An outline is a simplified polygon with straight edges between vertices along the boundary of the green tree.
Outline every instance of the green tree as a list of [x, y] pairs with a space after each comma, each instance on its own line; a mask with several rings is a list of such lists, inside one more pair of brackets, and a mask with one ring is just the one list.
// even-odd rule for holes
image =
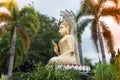
[[[119, 20], [117, 16], [120, 14], [118, 13], [120, 10], [117, 8], [118, 4], [118, 0], [111, 0], [117, 5], [114, 7], [105, 7], [104, 4], [106, 1], [107, 0], [97, 0], [96, 2], [93, 0], [82, 0], [81, 4], [81, 8], [78, 13], [76, 19], [76, 21], [80, 21], [78, 20], [83, 16], [88, 16], [90, 15], [94, 17], [92, 18], [87, 17], [87, 18], [79, 22], [79, 25], [78, 30], [79, 34], [82, 34], [88, 24], [91, 23], [91, 32], [93, 41], [97, 50], [98, 53], [99, 51], [98, 46], [98, 42], [99, 40], [100, 50], [101, 48], [102, 60], [104, 62], [106, 62], [104, 47], [103, 38], [107, 43], [107, 47], [109, 52], [110, 52], [113, 58], [114, 54], [114, 43], [113, 38], [111, 32], [106, 24], [102, 21], [99, 19], [103, 16], [107, 16], [110, 15], [116, 18], [115, 19], [116, 21], [120, 21]], [[111, 11], [113, 12], [110, 12]]]
[[[8, 32], [4, 31], [6, 32], [2, 33], [2, 35], [0, 37], [0, 74], [5, 73], [7, 71], [7, 67], [5, 66], [8, 66], [6, 62], [8, 61], [7, 56], [8, 58], [8, 52], [10, 48], [10, 46], [8, 46], [9, 40], [8, 35], [9, 37]], [[3, 66], [4, 66], [4, 67], [3, 68]]]
[[[10, 29], [11, 33], [11, 41], [10, 39], [11, 43], [10, 52], [9, 51], [10, 55], [10, 59], [9, 63], [8, 76], [9, 78], [12, 74], [13, 63], [14, 61], [16, 65], [16, 63], [18, 64], [22, 57], [15, 57], [15, 62], [14, 59], [14, 53], [16, 53], [16, 55], [21, 53], [22, 54], [26, 54], [30, 46], [30, 41], [29, 34], [31, 35], [35, 35], [39, 29], [40, 25], [38, 18], [38, 16], [36, 12], [33, 7], [29, 6], [23, 7], [20, 11], [18, 8], [17, 2], [14, 0], [8, 0], [6, 1], [0, 2], [0, 7], [4, 7], [3, 6], [8, 10], [10, 14], [4, 13], [6, 14], [1, 14], [1, 21], [3, 20], [8, 22], [8, 26], [9, 26], [12, 28]], [[16, 45], [16, 38], [19, 38], [17, 37], [21, 37], [21, 40], [23, 44], [23, 48], [21, 49], [18, 47], [16, 47], [17, 43]]]
[[84, 64], [90, 66], [91, 69], [95, 68], [94, 67], [93, 63], [92, 65], [92, 60], [86, 57], [84, 57]]
[[60, 38], [60, 36], [58, 32], [58, 24], [56, 19], [51, 17], [51, 18], [46, 16], [46, 15], [39, 14], [39, 18], [41, 23], [41, 28], [38, 33], [37, 36], [36, 35], [34, 39], [32, 39], [31, 44], [32, 46], [30, 47], [29, 54], [29, 60], [33, 60], [36, 62], [34, 63], [42, 62], [43, 64], [47, 64], [48, 60], [52, 57], [54, 56], [54, 52], [53, 47], [51, 43], [52, 39], [53, 40], [58, 43], [58, 42]]

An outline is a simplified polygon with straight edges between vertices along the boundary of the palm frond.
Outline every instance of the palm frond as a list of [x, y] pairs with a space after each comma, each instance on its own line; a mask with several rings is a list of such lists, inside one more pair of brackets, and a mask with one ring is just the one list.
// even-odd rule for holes
[[[37, 24], [40, 24], [38, 18], [35, 17], [37, 16], [31, 15], [26, 15], [28, 16], [24, 16], [20, 18], [18, 24], [22, 24], [20, 23], [25, 24], [27, 23], [25, 22], [32, 23], [34, 25], [36, 33], [39, 29], [40, 25]], [[23, 27], [19, 25], [17, 25], [20, 27]]]
[[77, 13], [75, 17], [76, 21], [77, 22], [82, 15], [82, 10], [80, 9]]
[[4, 12], [0, 12], [0, 22], [10, 21], [12, 19], [11, 16], [12, 15], [8, 15], [10, 14]]
[[33, 15], [37, 17], [38, 16], [35, 10], [32, 6], [26, 6], [22, 8], [19, 12], [19, 17], [29, 15]]
[[83, 20], [80, 22], [79, 23], [77, 26], [77, 34], [78, 42], [81, 42], [81, 36], [87, 26], [90, 22], [92, 22], [93, 19], [88, 19], [90, 18]]
[[33, 23], [25, 22], [27, 23], [20, 22], [22, 23], [18, 25], [23, 27], [21, 28], [24, 28], [29, 34], [30, 35], [35, 35], [36, 33], [37, 32], [35, 27]]
[[29, 6], [27, 6], [23, 8], [20, 12], [18, 17], [19, 21], [18, 23], [20, 28], [21, 27], [27, 28], [27, 32], [28, 31], [32, 32], [33, 35], [37, 33], [40, 27], [40, 24], [38, 16], [36, 12], [33, 7]]
[[10, 13], [12, 17], [11, 18], [15, 20], [17, 19], [18, 11], [18, 5], [16, 1], [14, 0], [5, 0], [7, 1], [0, 2], [0, 6], [3, 7], [3, 5], [6, 9], [7, 7], [7, 9]]
[[106, 0], [96, 0], [98, 1], [94, 1], [96, 2], [96, 6], [93, 6], [97, 8], [95, 8], [96, 16], [96, 17], [100, 17], [101, 9]]
[[113, 34], [112, 36], [110, 29], [109, 31], [109, 27], [103, 22], [99, 22], [101, 23], [101, 26], [103, 31], [103, 35], [105, 39], [105, 40], [107, 43], [108, 51], [112, 54], [114, 54], [114, 45]]
[[[23, 57], [24, 52], [23, 48], [24, 50], [23, 43], [23, 42], [21, 38], [19, 38], [21, 37], [17, 38], [15, 51], [15, 55], [14, 68], [15, 68], [21, 65], [21, 61], [23, 61], [21, 57]], [[25, 57], [25, 56], [24, 55], [24, 57]]]
[[84, 19], [86, 20], [82, 20], [81, 23], [80, 21], [77, 27], [77, 37], [79, 42], [81, 42], [81, 36], [87, 26], [90, 22], [92, 22], [93, 19]]
[[9, 12], [10, 11], [12, 14], [13, 10], [14, 9], [18, 10], [18, 5], [16, 1], [17, 0], [8, 0], [0, 2], [0, 6], [3, 6], [7, 8]]
[[87, 19], [80, 21], [78, 25], [78, 33], [82, 34], [88, 24], [94, 20], [92, 19]]
[[81, 3], [81, 9], [83, 13], [84, 14], [93, 13], [93, 1], [91, 0], [82, 0]]
[[28, 16], [24, 16], [20, 18], [22, 19], [19, 19], [19, 21], [17, 25], [19, 26], [17, 27], [21, 27], [25, 29], [27, 30], [25, 31], [31, 32], [33, 36], [35, 34], [36, 34], [39, 29], [37, 28], [39, 28], [37, 22], [38, 24], [38, 22], [35, 17], [36, 16], [30, 16], [32, 15]]
[[98, 0], [98, 2], [96, 2], [93, 0], [82, 0], [81, 3], [81, 7], [77, 14], [76, 19], [77, 22], [79, 18], [84, 15], [92, 15], [96, 17], [100, 16], [98, 14], [102, 4], [103, 2], [104, 4], [105, 0]]
[[30, 39], [28, 33], [22, 28], [18, 28], [18, 33], [19, 31], [20, 37], [21, 37], [23, 41], [24, 47], [23, 49], [24, 53], [28, 53], [27, 52], [30, 46]]
[[81, 9], [80, 13], [83, 15], [90, 15], [95, 13], [95, 10], [96, 6], [95, 8], [96, 5], [94, 1], [92, 0], [82, 0], [81, 3]]
[[14, 9], [18, 10], [18, 5], [16, 1], [17, 0], [8, 0], [6, 1], [4, 6], [5, 6], [12, 14]]
[[21, 37], [19, 36], [17, 39], [16, 45], [15, 56], [14, 68], [16, 68], [23, 64], [24, 64], [27, 54], [25, 54], [24, 47], [25, 49], [24, 44], [24, 43]]
[[95, 45], [97, 52], [99, 52], [98, 47], [97, 40], [98, 42], [98, 38], [97, 25], [97, 20], [95, 18], [94, 21], [92, 23], [91, 29], [93, 42]]
[[0, 2], [0, 7], [3, 7], [5, 4], [4, 0], [3, 2]]
[[120, 15], [120, 9], [119, 8], [111, 7], [107, 7], [109, 8], [104, 8], [101, 13], [102, 16], [109, 16], [107, 15], [115, 16], [116, 14]]
[[3, 66], [4, 60], [5, 56], [6, 57], [10, 47], [8, 43], [9, 43], [9, 32], [5, 32], [7, 31], [3, 32], [2, 33], [0, 37], [0, 68], [2, 64]]
[[104, 8], [101, 13], [101, 16], [110, 16], [114, 17], [114, 18], [118, 24], [119, 22], [120, 24], [120, 9], [118, 8], [111, 7], [107, 8]]
[[106, 0], [108, 1], [112, 1], [116, 4], [116, 8], [117, 6], [118, 8], [119, 0]]

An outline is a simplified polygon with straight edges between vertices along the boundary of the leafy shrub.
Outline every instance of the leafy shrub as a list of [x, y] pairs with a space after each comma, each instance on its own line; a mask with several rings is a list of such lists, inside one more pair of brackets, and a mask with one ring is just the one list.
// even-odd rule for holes
[[80, 76], [78, 75], [80, 75], [78, 71], [72, 70], [65, 70], [64, 68], [60, 69], [56, 68], [55, 64], [54, 66], [53, 64], [50, 68], [42, 66], [39, 64], [35, 70], [28, 79], [29, 80], [80, 80]]
[[14, 72], [16, 73], [13, 73], [12, 77], [8, 80], [27, 80], [27, 79], [30, 75], [30, 73], [18, 72]]
[[116, 80], [120, 80], [120, 52], [119, 49], [115, 59], [114, 64], [114, 66], [116, 70]]
[[99, 63], [97, 69], [96, 67], [95, 76], [95, 80], [116, 80], [115, 70], [113, 66], [111, 65], [110, 65], [103, 63]]

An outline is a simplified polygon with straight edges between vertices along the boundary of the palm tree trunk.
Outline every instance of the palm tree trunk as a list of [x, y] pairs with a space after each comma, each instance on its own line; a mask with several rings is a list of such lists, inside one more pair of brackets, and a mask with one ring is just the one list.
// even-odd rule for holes
[[15, 47], [16, 43], [16, 26], [14, 29], [12, 40], [10, 51], [10, 57], [8, 70], [8, 78], [11, 77], [12, 73], [13, 66], [14, 60]]
[[79, 54], [80, 60], [80, 64], [83, 64], [83, 59], [82, 50], [81, 43], [78, 43]]
[[105, 51], [104, 48], [103, 39], [101, 31], [100, 26], [98, 26], [98, 32], [99, 40], [101, 51], [102, 57], [102, 61], [106, 63]]
[[77, 64], [80, 65], [80, 57], [78, 56], [80, 56], [78, 47], [78, 43], [76, 37], [74, 35], [75, 39], [74, 37], [75, 41], [74, 42], [75, 46], [75, 50], [76, 56]]

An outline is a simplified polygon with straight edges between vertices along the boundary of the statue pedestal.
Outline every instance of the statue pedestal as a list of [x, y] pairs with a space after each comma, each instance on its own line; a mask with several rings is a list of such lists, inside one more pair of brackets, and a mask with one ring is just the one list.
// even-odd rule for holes
[[85, 72], [89, 73], [91, 70], [89, 66], [85, 65], [75, 65], [69, 64], [67, 65], [57, 65], [57, 69], [58, 68], [70, 69], [79, 70], [81, 72]]

